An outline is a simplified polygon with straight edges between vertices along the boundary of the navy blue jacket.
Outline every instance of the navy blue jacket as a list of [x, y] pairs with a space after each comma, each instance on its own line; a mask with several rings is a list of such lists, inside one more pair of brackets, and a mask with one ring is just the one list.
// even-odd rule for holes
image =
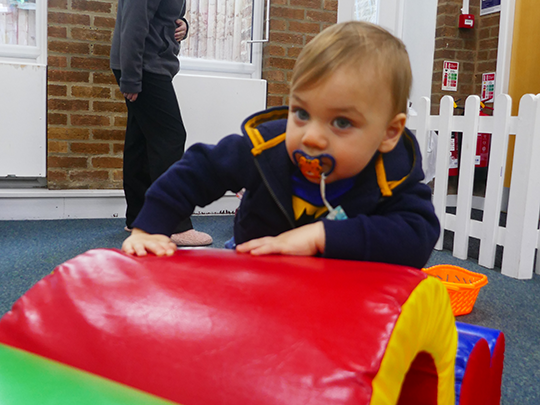
[[[295, 167], [288, 156], [284, 142], [288, 110], [285, 106], [260, 112], [246, 119], [242, 127], [243, 135], [231, 135], [224, 138], [216, 145], [195, 144], [187, 151], [182, 159], [170, 167], [148, 190], [144, 207], [132, 225], [147, 232], [170, 235], [179, 221], [190, 216], [197, 205], [203, 207], [223, 196], [227, 190], [235, 192], [246, 189], [235, 219], [234, 236], [237, 244], [259, 237], [277, 235], [295, 227], [291, 191], [291, 175]], [[423, 178], [419, 148], [414, 135], [406, 130], [394, 150], [385, 154], [377, 153], [363, 171], [356, 176], [353, 188], [344, 194], [339, 202], [349, 219], [339, 221], [323, 219], [326, 235], [324, 257], [400, 264], [420, 268], [425, 265], [439, 236], [440, 226], [431, 201], [431, 192], [428, 186], [420, 182]]]

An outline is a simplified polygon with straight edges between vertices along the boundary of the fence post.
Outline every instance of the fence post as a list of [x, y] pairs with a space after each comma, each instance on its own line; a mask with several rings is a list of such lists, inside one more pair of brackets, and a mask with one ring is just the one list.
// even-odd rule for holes
[[489, 268], [494, 268], [497, 241], [504, 183], [504, 179], [508, 146], [510, 121], [512, 101], [509, 95], [501, 94], [495, 98], [493, 118], [494, 124], [491, 139], [490, 155], [488, 165], [488, 170], [484, 209], [482, 225], [482, 231], [479, 254], [478, 263], [482, 266]]
[[424, 173], [426, 173], [427, 165], [427, 148], [429, 128], [430, 108], [430, 99], [426, 97], [422, 97], [419, 103], [419, 107], [417, 113], [416, 137], [419, 144], [422, 157], [423, 158], [422, 163]]
[[433, 199], [436, 215], [438, 216], [441, 226], [441, 232], [438, 240], [434, 248], [441, 251], [443, 247], [444, 231], [445, 227], [447, 194], [448, 188], [448, 173], [450, 154], [451, 126], [453, 119], [453, 109], [454, 101], [452, 97], [446, 95], [441, 99], [439, 113], [439, 128], [437, 150], [436, 172]]
[[466, 260], [468, 255], [468, 245], [470, 229], [473, 187], [474, 180], [476, 148], [477, 144], [478, 128], [480, 105], [480, 96], [472, 95], [467, 98], [465, 105], [465, 124], [461, 143], [459, 146], [460, 150], [459, 181], [457, 195], [456, 222], [454, 235], [453, 256], [461, 259]]
[[506, 232], [502, 265], [502, 274], [519, 279], [532, 279], [535, 249], [537, 245], [540, 198], [540, 159], [540, 129], [539, 125], [540, 107], [539, 96], [528, 94], [522, 97], [520, 102], [518, 128], [516, 132], [516, 141], [514, 156], [518, 157], [513, 163], [508, 209]]

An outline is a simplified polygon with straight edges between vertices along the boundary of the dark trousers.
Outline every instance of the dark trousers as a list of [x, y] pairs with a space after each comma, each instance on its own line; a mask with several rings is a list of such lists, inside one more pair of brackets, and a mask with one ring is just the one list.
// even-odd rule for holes
[[[123, 186], [127, 205], [126, 216], [126, 224], [129, 228], [143, 206], [146, 191], [155, 180], [183, 155], [186, 139], [186, 134], [172, 81], [168, 76], [143, 72], [142, 89], [136, 101], [131, 102], [126, 99], [128, 114], [124, 148], [123, 167]], [[176, 228], [175, 233], [182, 232], [193, 228], [189, 217]], [[122, 71], [112, 70], [119, 84]]]

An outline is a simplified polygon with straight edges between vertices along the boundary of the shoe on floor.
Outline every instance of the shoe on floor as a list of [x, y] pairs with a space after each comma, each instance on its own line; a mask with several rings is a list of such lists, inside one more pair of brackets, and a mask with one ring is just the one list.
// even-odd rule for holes
[[212, 244], [213, 240], [211, 236], [205, 233], [191, 229], [184, 232], [171, 235], [171, 240], [179, 246], [204, 246]]
[[227, 241], [226, 241], [224, 245], [225, 249], [235, 249], [236, 247], [236, 245], [235, 241], [234, 236]]
[[124, 228], [125, 231], [128, 232], [132, 232], [133, 228], [131, 228], [126, 225]]

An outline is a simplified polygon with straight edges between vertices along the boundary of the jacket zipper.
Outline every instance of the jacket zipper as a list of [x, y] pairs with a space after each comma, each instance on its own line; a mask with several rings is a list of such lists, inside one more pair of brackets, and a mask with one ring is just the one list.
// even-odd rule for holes
[[296, 228], [294, 223], [290, 218], [286, 210], [279, 200], [270, 186], [261, 168], [257, 158], [254, 159], [254, 160], [258, 170], [265, 185], [269, 191], [272, 197], [278, 206], [285, 216], [291, 227], [292, 229]]

